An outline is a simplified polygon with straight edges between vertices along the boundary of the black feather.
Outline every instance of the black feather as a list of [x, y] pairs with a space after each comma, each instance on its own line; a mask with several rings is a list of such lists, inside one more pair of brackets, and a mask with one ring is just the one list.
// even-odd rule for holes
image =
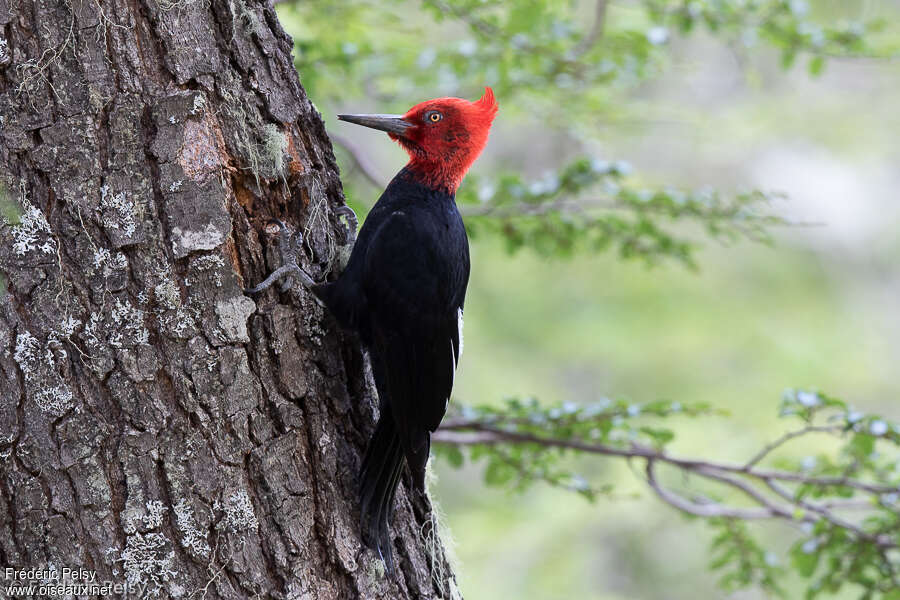
[[384, 561], [388, 571], [393, 572], [393, 558], [388, 526], [392, 510], [392, 500], [401, 474], [404, 457], [399, 437], [396, 432], [391, 415], [387, 413], [381, 415], [375, 432], [369, 442], [360, 472], [359, 485], [360, 509], [360, 527], [364, 542], [377, 551]]

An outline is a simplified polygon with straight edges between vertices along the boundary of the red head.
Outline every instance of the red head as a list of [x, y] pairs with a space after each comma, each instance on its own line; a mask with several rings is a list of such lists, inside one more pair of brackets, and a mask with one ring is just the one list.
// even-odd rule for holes
[[408, 168], [426, 185], [455, 192], [469, 168], [480, 154], [486, 144], [490, 127], [498, 109], [491, 87], [487, 87], [482, 98], [474, 102], [458, 98], [439, 98], [419, 103], [402, 116], [386, 115], [339, 115], [340, 119], [385, 131], [406, 150], [410, 157]]

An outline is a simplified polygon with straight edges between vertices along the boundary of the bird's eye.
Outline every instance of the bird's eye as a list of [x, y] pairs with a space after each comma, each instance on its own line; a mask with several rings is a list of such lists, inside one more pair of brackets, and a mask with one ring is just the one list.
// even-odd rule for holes
[[431, 111], [426, 114], [426, 119], [433, 123], [439, 122], [442, 118], [442, 113], [435, 111]]

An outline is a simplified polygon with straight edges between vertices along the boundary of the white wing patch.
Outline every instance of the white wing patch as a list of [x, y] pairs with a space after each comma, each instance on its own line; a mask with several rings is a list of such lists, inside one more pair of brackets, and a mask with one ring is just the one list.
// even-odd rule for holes
[[462, 356], [464, 344], [463, 333], [464, 322], [463, 319], [463, 311], [460, 307], [458, 310], [458, 327], [459, 349], [459, 358], [463, 357]]
[[[453, 388], [455, 385], [455, 378], [456, 368], [455, 355], [455, 351], [452, 339], [451, 338], [450, 342], [451, 362], [450, 360], [451, 371], [451, 393]], [[445, 412], [449, 404], [450, 396], [448, 393], [448, 396], [445, 400]]]
[[[454, 348], [453, 339], [450, 340], [451, 363], [452, 381], [451, 386], [455, 386], [455, 376], [458, 363], [458, 359], [462, 357], [463, 347], [464, 344], [463, 339], [463, 313], [462, 309], [458, 309], [458, 338], [459, 342], [458, 353], [456, 348]], [[449, 403], [450, 397], [448, 396], [445, 403], [445, 411], [447, 406]]]

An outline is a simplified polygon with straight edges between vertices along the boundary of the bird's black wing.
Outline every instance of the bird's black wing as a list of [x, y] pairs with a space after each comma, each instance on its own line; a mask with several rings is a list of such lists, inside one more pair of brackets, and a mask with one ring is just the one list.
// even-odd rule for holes
[[460, 349], [460, 326], [461, 308], [468, 276], [468, 250], [464, 230], [460, 229], [462, 238], [427, 214], [411, 215], [404, 211], [396, 211], [385, 220], [374, 235], [367, 252], [363, 280], [363, 286], [369, 309], [371, 333], [371, 355], [382, 380], [379, 391], [381, 402], [389, 405], [411, 469], [416, 476], [423, 475], [428, 452], [429, 433], [437, 428], [446, 410], [452, 387]]

